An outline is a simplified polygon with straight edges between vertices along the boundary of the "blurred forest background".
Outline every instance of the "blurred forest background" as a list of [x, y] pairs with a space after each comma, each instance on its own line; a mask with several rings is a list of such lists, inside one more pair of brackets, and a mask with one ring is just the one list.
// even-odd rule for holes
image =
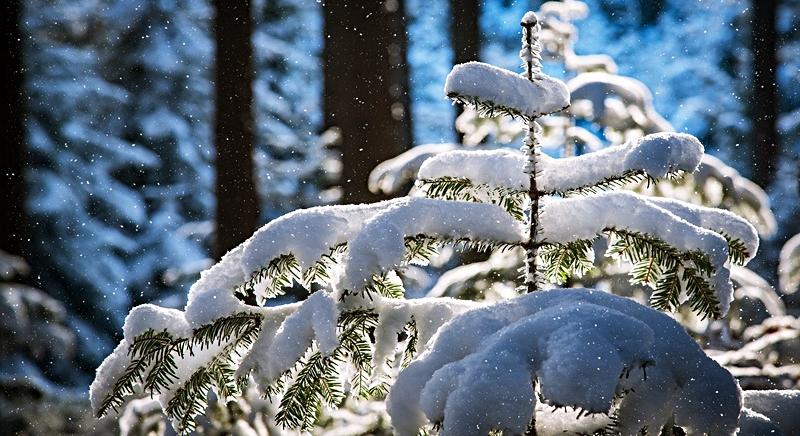
[[[453, 64], [477, 59], [517, 71], [520, 16], [539, 7], [539, 1], [484, 0], [365, 0], [361, 1], [269, 0], [11, 0], [4, 2], [2, 194], [0, 333], [0, 413], [12, 432], [29, 428], [26, 419], [57, 403], [68, 409], [48, 428], [63, 432], [90, 431], [95, 424], [86, 415], [86, 390], [96, 367], [119, 340], [124, 317], [133, 305], [149, 302], [181, 308], [189, 285], [219, 257], [265, 223], [295, 208], [334, 203], [372, 202], [384, 197], [367, 190], [368, 173], [379, 163], [419, 144], [458, 142], [463, 134], [454, 128], [458, 109], [443, 97], [444, 79]], [[620, 74], [641, 80], [653, 91], [655, 108], [678, 129], [696, 135], [710, 151], [766, 190], [778, 225], [764, 241], [752, 268], [774, 285], [779, 250], [800, 228], [800, 0], [587, 0], [590, 16], [575, 23], [580, 34], [575, 47], [577, 54], [606, 53], [616, 61]], [[545, 65], [549, 75], [566, 76], [560, 65]]]

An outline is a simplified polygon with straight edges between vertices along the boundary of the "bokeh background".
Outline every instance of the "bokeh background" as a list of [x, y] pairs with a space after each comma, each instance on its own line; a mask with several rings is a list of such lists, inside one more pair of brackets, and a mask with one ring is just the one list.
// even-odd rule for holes
[[[5, 429], [15, 432], [85, 433], [109, 431], [88, 417], [86, 389], [98, 364], [120, 339], [123, 320], [131, 306], [147, 302], [182, 308], [188, 287], [205, 268], [263, 224], [296, 208], [325, 204], [375, 201], [385, 197], [367, 190], [367, 174], [379, 163], [419, 144], [458, 142], [463, 134], [454, 127], [457, 110], [442, 94], [445, 77], [454, 63], [477, 59], [510, 69], [519, 68], [519, 17], [542, 2], [501, 0], [227, 0], [9, 0], [4, 3], [4, 120], [2, 155], [2, 301], [0, 305], [0, 412]], [[709, 151], [761, 186], [769, 196], [778, 227], [764, 241], [752, 268], [769, 282], [775, 284], [779, 249], [800, 227], [800, 0], [585, 0], [591, 13], [575, 24], [577, 54], [609, 54], [622, 74], [642, 81], [653, 93], [655, 108], [678, 130], [696, 135]], [[547, 73], [565, 78], [562, 64], [545, 64]], [[31, 427], [32, 416], [45, 424]]]

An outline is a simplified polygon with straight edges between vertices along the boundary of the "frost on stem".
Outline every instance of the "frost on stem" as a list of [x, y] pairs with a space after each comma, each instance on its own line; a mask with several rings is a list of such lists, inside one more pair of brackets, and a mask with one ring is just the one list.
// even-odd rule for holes
[[[675, 424], [687, 429], [690, 434], [734, 435], [741, 404], [738, 386], [732, 376], [704, 353], [676, 321], [663, 314], [627, 299], [596, 291], [576, 289], [555, 289], [526, 295], [501, 303], [467, 312], [442, 328], [428, 350], [399, 375], [388, 397], [388, 409], [399, 435], [415, 435], [427, 422], [440, 424], [442, 435], [484, 435], [493, 430], [523, 434], [540, 399], [549, 406], [574, 408], [586, 414], [614, 415], [614, 420], [598, 422], [608, 425], [613, 424], [617, 434], [638, 434], [641, 428], [660, 429], [674, 414]], [[580, 419], [563, 420], [564, 427], [547, 429], [537, 425], [538, 435], [559, 434], [580, 423]]]

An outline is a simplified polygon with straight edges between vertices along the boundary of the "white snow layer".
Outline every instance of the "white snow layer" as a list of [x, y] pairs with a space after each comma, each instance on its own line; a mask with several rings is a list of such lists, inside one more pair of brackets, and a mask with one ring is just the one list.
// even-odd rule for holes
[[[703, 155], [703, 146], [694, 136], [681, 133], [659, 133], [646, 136], [623, 145], [610, 147], [576, 157], [555, 159], [543, 154], [539, 154], [537, 183], [543, 192], [562, 192], [595, 185], [606, 179], [620, 176], [629, 171], [642, 171], [656, 179], [669, 173], [680, 171], [692, 172], [698, 167]], [[468, 179], [478, 184], [522, 190], [527, 190], [529, 186], [529, 177], [525, 172], [526, 157], [520, 152], [508, 149], [487, 151], [475, 151], [459, 150], [443, 152], [426, 160], [418, 172], [418, 179], [434, 179], [448, 176]]]
[[507, 108], [518, 114], [533, 118], [559, 111], [569, 106], [569, 93], [565, 84], [561, 81], [545, 75], [532, 82], [522, 75], [504, 69], [480, 62], [469, 62], [463, 64], [455, 65], [447, 77], [445, 85], [445, 94], [449, 96], [458, 96], [469, 99], [476, 99], [482, 103]]
[[[553, 404], [573, 406], [596, 412], [609, 412], [614, 396], [631, 389], [621, 402], [619, 413], [621, 434], [636, 434], [641, 427], [660, 428], [674, 411], [676, 424], [688, 429], [690, 434], [734, 435], [741, 406], [738, 386], [730, 373], [706, 356], [680, 325], [668, 316], [628, 299], [597, 291], [577, 289], [558, 289], [529, 294], [500, 303], [468, 311], [442, 327], [427, 350], [400, 373], [388, 397], [388, 410], [399, 435], [416, 435], [420, 427], [429, 421], [442, 423], [442, 435], [483, 435], [493, 428], [521, 435], [530, 421], [536, 402], [532, 380], [536, 380], [545, 399]], [[656, 365], [646, 368], [646, 378], [642, 367], [646, 363]]]
[[317, 291], [306, 299], [295, 312], [287, 317], [280, 328], [275, 334], [265, 354], [260, 355], [259, 367], [263, 369], [262, 377], [267, 380], [274, 380], [289, 368], [293, 367], [311, 345], [315, 339], [320, 352], [324, 355], [330, 355], [338, 344], [337, 333], [337, 326], [338, 312], [335, 301], [326, 291]]
[[[728, 254], [728, 244], [724, 237], [714, 231], [703, 228], [680, 217], [652, 202], [650, 198], [627, 192], [607, 192], [587, 197], [561, 198], [551, 197], [543, 199], [543, 204], [540, 214], [540, 241], [557, 243], [561, 244], [584, 239], [592, 239], [606, 229], [625, 230], [642, 233], [656, 237], [682, 252], [698, 250], [708, 255], [710, 261], [715, 270], [712, 282], [722, 315], [727, 314], [732, 296], [732, 287], [729, 279], [730, 273], [726, 265]], [[732, 214], [728, 218], [736, 224], [745, 221]], [[688, 212], [683, 215], [687, 218], [693, 218]], [[685, 206], [688, 211], [698, 207]]]
[[416, 197], [398, 199], [364, 224], [360, 231], [349, 244], [349, 248], [344, 258], [344, 273], [339, 284], [340, 289], [360, 290], [372, 280], [372, 276], [388, 270], [401, 264], [405, 256], [405, 237], [424, 235], [432, 237], [515, 243], [523, 242], [525, 237], [523, 228], [501, 207], [490, 204], [442, 200]]
[[749, 390], [742, 392], [742, 397], [744, 409], [740, 421], [740, 434], [744, 436], [760, 436], [764, 435], [781, 436], [796, 435], [800, 427], [800, 390]]
[[256, 231], [254, 235], [225, 255], [219, 263], [201, 273], [201, 278], [191, 287], [186, 308], [186, 318], [194, 328], [213, 321], [219, 317], [242, 311], [253, 311], [254, 307], [245, 305], [234, 296], [232, 290], [249, 279], [252, 273], [267, 265], [272, 259], [285, 254], [292, 254], [304, 272], [333, 247], [351, 240], [361, 229], [366, 220], [397, 201], [390, 200], [372, 204], [332, 206], [325, 206], [295, 211], [272, 221]]

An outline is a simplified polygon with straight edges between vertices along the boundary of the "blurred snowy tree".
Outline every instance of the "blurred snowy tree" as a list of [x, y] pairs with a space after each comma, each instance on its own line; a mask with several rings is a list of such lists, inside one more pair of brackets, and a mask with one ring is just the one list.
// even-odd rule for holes
[[205, 259], [205, 250], [200, 237], [186, 233], [188, 223], [208, 219], [213, 200], [209, 194], [211, 181], [208, 115], [211, 89], [207, 72], [212, 47], [207, 28], [210, 9], [204, 1], [192, 0], [138, 4], [97, 0], [78, 2], [50, 2], [35, 0], [27, 3], [25, 13], [29, 103], [29, 138], [32, 155], [29, 207], [35, 223], [33, 262], [38, 283], [52, 295], [59, 297], [80, 320], [83, 357], [94, 362], [110, 343], [112, 333], [121, 323], [125, 310], [134, 302], [150, 300], [166, 288], [160, 277], [166, 269]]
[[322, 74], [320, 65], [322, 46], [322, 27], [321, 5], [316, 0], [254, 0], [256, 30], [253, 37], [256, 73], [254, 86], [257, 142], [255, 155], [258, 185], [262, 204], [262, 217], [269, 220], [297, 208], [329, 203], [338, 199], [337, 191], [323, 189], [338, 179], [340, 169], [337, 161], [326, 148], [331, 139], [320, 135], [322, 120]]

